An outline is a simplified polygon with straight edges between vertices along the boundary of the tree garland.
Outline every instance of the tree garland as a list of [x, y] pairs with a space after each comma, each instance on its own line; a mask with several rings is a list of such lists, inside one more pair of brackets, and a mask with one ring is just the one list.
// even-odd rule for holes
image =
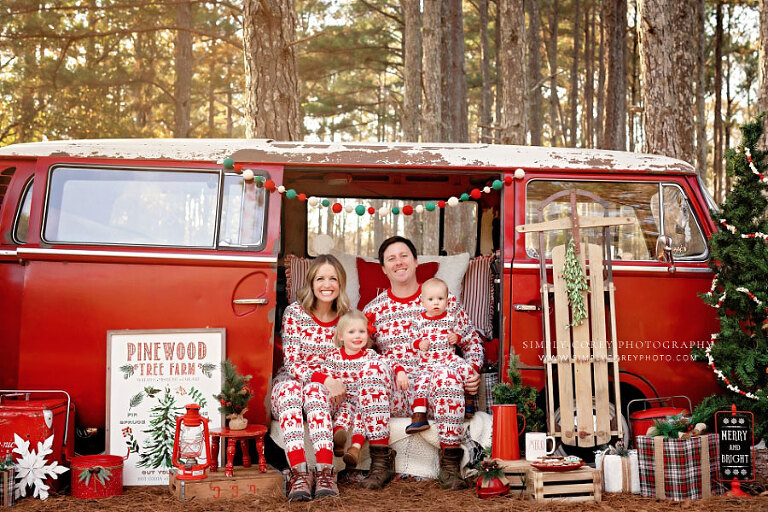
[[587, 317], [587, 312], [584, 301], [583, 293], [588, 291], [588, 288], [586, 276], [579, 260], [575, 253], [575, 242], [572, 237], [567, 246], [563, 268], [562, 275], [566, 283], [569, 304], [571, 308], [572, 318], [572, 323], [567, 324], [566, 328], [580, 326]]

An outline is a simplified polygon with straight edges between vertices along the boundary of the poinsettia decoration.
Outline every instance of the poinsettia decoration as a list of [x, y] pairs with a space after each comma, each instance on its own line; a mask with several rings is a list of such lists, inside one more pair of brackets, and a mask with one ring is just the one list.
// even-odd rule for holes
[[68, 468], [58, 465], [57, 461], [47, 464], [46, 456], [53, 452], [52, 447], [54, 436], [52, 435], [43, 442], [37, 442], [37, 452], [30, 450], [30, 443], [14, 433], [14, 441], [15, 447], [12, 451], [20, 456], [15, 465], [17, 473], [14, 494], [16, 499], [26, 496], [28, 486], [34, 487], [33, 496], [43, 500], [47, 499], [49, 486], [44, 483], [47, 476], [57, 480], [59, 474], [66, 472]]

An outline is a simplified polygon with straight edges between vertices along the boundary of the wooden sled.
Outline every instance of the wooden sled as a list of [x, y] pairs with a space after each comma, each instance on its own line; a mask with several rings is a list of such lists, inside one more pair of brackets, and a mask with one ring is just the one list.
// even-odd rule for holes
[[[624, 434], [620, 415], [621, 407], [614, 296], [614, 286], [612, 276], [610, 227], [635, 223], [630, 217], [607, 217], [611, 205], [592, 193], [578, 189], [558, 192], [542, 201], [538, 208], [538, 223], [518, 226], [517, 231], [524, 233], [538, 233], [538, 243], [547, 388], [548, 434], [559, 438], [567, 446], [591, 447], [608, 443], [613, 435], [622, 439]], [[544, 238], [544, 232], [569, 230], [575, 243], [577, 256], [587, 278], [589, 292], [583, 294], [584, 303], [588, 310], [588, 316], [580, 325], [568, 327], [572, 321], [565, 280], [562, 275], [567, 245], [558, 245], [552, 249], [552, 284], [548, 282]], [[543, 210], [548, 204], [570, 194], [571, 216], [543, 222]], [[576, 196], [584, 196], [604, 207], [605, 217], [578, 216]], [[554, 394], [554, 368], [556, 368], [559, 405], [559, 421], [556, 421]], [[554, 295], [554, 315], [555, 337], [553, 341], [550, 324], [550, 293]], [[591, 242], [581, 230], [601, 228], [601, 235]], [[613, 391], [614, 413], [611, 419], [611, 401], [609, 379], [609, 364], [613, 375]], [[609, 306], [609, 315], [606, 319], [606, 300]]]

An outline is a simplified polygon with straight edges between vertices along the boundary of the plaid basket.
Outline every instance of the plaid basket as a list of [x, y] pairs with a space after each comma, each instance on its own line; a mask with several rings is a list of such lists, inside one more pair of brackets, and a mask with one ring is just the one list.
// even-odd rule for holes
[[640, 488], [642, 496], [680, 501], [710, 497], [717, 487], [715, 482], [719, 472], [719, 455], [716, 435], [711, 434], [683, 439], [671, 439], [665, 440], [661, 437], [641, 436], [636, 437], [639, 460]]
[[498, 383], [498, 372], [489, 372], [485, 373], [481, 373], [480, 376], [481, 377], [479, 387], [477, 398], [477, 410], [491, 413], [491, 407], [494, 403], [492, 389], [495, 384]]
[[3, 470], [0, 470], [0, 507], [11, 507], [14, 503], [14, 489], [15, 473], [13, 469], [7, 469]]

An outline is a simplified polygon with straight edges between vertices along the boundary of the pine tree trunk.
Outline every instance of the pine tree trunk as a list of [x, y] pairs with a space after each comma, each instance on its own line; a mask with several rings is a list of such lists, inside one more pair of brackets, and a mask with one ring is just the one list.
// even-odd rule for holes
[[714, 76], [714, 94], [715, 98], [714, 107], [714, 121], [713, 125], [714, 135], [713, 167], [714, 175], [714, 193], [715, 199], [721, 203], [724, 197], [722, 182], [723, 174], [722, 116], [722, 57], [723, 35], [722, 0], [717, 0], [716, 12], [715, 45]]
[[598, 29], [599, 35], [598, 68], [597, 108], [595, 128], [596, 138], [596, 147], [603, 147], [603, 133], [605, 102], [605, 36], [604, 19], [602, 6], [604, 0], [599, 0], [600, 9], [596, 8], [596, 12], [600, 14], [600, 21]]
[[[764, 111], [768, 112], [768, 2], [765, 0], [759, 0], [759, 5], [758, 9], [759, 15], [759, 51], [758, 74], [757, 112], [759, 113]], [[766, 133], [768, 129], [766, 129], [761, 140], [761, 147], [765, 148], [768, 144], [766, 144]], [[764, 121], [764, 125], [768, 128], [768, 124]]]
[[[732, 26], [732, 5], [727, 3], [726, 10], [728, 17], [727, 27], [724, 31], [724, 36], [727, 40], [723, 45], [725, 56], [725, 73], [724, 80], [726, 92], [725, 96], [726, 100], [725, 105], [725, 121], [723, 124], [723, 151], [726, 151], [730, 146], [730, 131], [733, 123], [732, 114], [732, 102], [730, 82], [731, 80], [731, 60], [730, 56], [732, 44], [731, 36]], [[731, 189], [733, 177], [724, 172], [724, 197]]]
[[594, 148], [594, 31], [595, 27], [594, 16], [594, 8], [593, 1], [591, 0], [586, 7], [584, 15], [585, 29], [585, 46], [584, 55], [586, 76], [584, 90], [584, 112], [585, 126], [584, 141], [587, 148]]
[[501, 43], [501, 28], [503, 24], [501, 18], [499, 2], [496, 0], [494, 3], [496, 10], [494, 40], [495, 56], [495, 68], [497, 71], [495, 74], [495, 124], [494, 136], [496, 140], [500, 129], [501, 129], [502, 111], [503, 85], [502, 73], [498, 71], [502, 70]]
[[693, 146], [694, 131], [693, 120], [693, 88], [691, 82], [694, 70], [694, 60], [690, 45], [690, 38], [695, 28], [694, 20], [690, 13], [691, 0], [681, 0], [677, 2], [667, 2], [663, 0], [644, 0], [640, 5], [640, 47], [642, 62], [641, 80], [643, 84], [643, 92], [645, 144], [644, 151], [673, 157], [692, 162], [695, 157]]
[[422, 141], [427, 142], [438, 142], [442, 141], [441, 126], [442, 114], [441, 81], [441, 8], [442, 2], [438, 0], [423, 0], [423, 25], [422, 29], [423, 53], [424, 101], [421, 113], [422, 117], [421, 127], [422, 133]]
[[696, 98], [695, 102], [696, 114], [696, 150], [697, 154], [696, 163], [699, 174], [703, 182], [706, 183], [707, 175], [707, 139], [706, 128], [707, 122], [705, 108], [705, 95], [706, 45], [705, 20], [706, 22], [705, 0], [695, 0], [696, 10], [696, 85], [695, 92]]
[[500, 16], [503, 20], [501, 39], [502, 67], [504, 80], [503, 110], [504, 114], [503, 130], [501, 135], [502, 143], [522, 145], [526, 143], [525, 108], [525, 48], [524, 27], [525, 19], [523, 5], [523, 0], [500, 0]]
[[[638, 30], [632, 30], [632, 46], [630, 62], [631, 62], [630, 103], [628, 111], [628, 126], [629, 132], [628, 136], [629, 144], [629, 151], [634, 152], [636, 148], [635, 143], [637, 136], [635, 129], [636, 125], [635, 120], [635, 115], [638, 111], [639, 79], [639, 35]], [[634, 13], [634, 27], [638, 27], [638, 10], [635, 6]]]
[[481, 134], [480, 142], [491, 142], [493, 135], [491, 128], [492, 120], [491, 110], [492, 108], [492, 93], [489, 36], [488, 32], [489, 26], [489, 9], [488, 0], [479, 0], [478, 6], [480, 17], [480, 39], [482, 55], [481, 73], [482, 79], [482, 90], [480, 114]]
[[549, 65], [549, 69], [551, 77], [550, 82], [550, 106], [549, 110], [550, 118], [550, 126], [551, 146], [557, 146], [559, 142], [560, 134], [558, 119], [558, 114], [559, 102], [557, 88], [557, 49], [558, 27], [558, 11], [559, 9], [558, 0], [553, 0], [552, 16], [550, 22], [550, 37], [547, 50]]
[[177, 23], [180, 28], [176, 31], [175, 52], [175, 69], [176, 73], [174, 91], [175, 106], [174, 119], [174, 138], [180, 138], [189, 137], [191, 106], [192, 66], [192, 36], [190, 31], [192, 23], [192, 2], [182, 2], [177, 4]]
[[605, 99], [605, 120], [602, 149], [626, 150], [626, 67], [625, 63], [626, 49], [626, 21], [627, 5], [626, 0], [604, 0], [603, 9], [607, 49], [607, 75]]
[[443, 10], [445, 17], [444, 31], [443, 35], [444, 41], [443, 47], [446, 51], [446, 66], [442, 68], [444, 91], [443, 115], [449, 120], [450, 126], [445, 138], [445, 142], [469, 142], [466, 73], [464, 53], [465, 49], [463, 29], [462, 0], [445, 0]]
[[404, 140], [411, 142], [418, 142], [419, 136], [419, 115], [421, 99], [421, 63], [422, 59], [421, 38], [421, 17], [419, 0], [400, 0], [404, 15], [404, 97], [403, 110], [401, 115]]
[[269, 138], [279, 140], [300, 140], [302, 136], [299, 97], [297, 62], [293, 44], [295, 37], [295, 14], [292, 0], [243, 0], [243, 30], [247, 100], [245, 110], [246, 136], [250, 138]]
[[529, 28], [527, 32], [528, 46], [528, 76], [530, 85], [529, 92], [529, 122], [532, 146], [542, 146], [542, 124], [543, 126], [541, 79], [541, 47], [540, 24], [541, 18], [538, 0], [527, 0], [529, 12]]
[[578, 109], [578, 92], [579, 54], [581, 10], [581, 0], [573, 0], [574, 9], [573, 14], [573, 52], [570, 82], [571, 88], [569, 92], [570, 124], [569, 128], [570, 144], [571, 147], [577, 147]]

